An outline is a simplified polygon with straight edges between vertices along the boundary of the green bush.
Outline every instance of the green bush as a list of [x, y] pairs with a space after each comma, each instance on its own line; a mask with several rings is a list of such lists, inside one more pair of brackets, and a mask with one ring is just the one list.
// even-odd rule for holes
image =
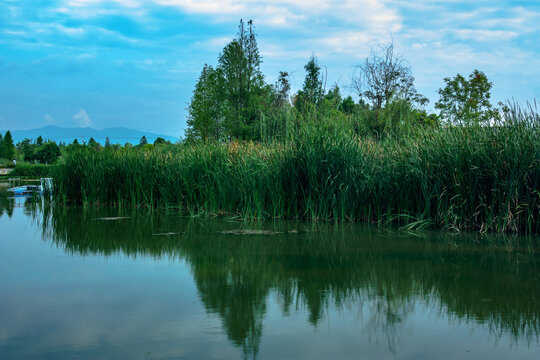
[[10, 176], [36, 177], [37, 178], [45, 177], [49, 177], [51, 173], [51, 165], [35, 164], [21, 163], [16, 165], [14, 169], [10, 174]]

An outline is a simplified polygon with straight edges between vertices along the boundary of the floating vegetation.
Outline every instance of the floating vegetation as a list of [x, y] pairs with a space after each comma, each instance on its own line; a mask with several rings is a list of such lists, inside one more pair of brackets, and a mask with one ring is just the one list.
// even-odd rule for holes
[[98, 218], [89, 219], [92, 221], [113, 221], [117, 220], [128, 219], [132, 217], [100, 217]]
[[180, 235], [185, 234], [182, 232], [167, 232], [163, 233], [155, 233], [151, 235], [153, 236], [169, 236]]
[[283, 234], [283, 232], [266, 230], [262, 230], [242, 229], [239, 229], [235, 230], [226, 230], [218, 232], [221, 234], [228, 235], [274, 235]]

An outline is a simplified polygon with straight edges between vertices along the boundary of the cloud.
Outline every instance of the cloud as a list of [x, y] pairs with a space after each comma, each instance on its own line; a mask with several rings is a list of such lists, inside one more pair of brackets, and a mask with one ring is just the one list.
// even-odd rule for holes
[[44, 114], [44, 119], [47, 124], [52, 124], [56, 121], [55, 120], [51, 115], [47, 114], [45, 116]]
[[471, 29], [456, 29], [455, 33], [457, 37], [464, 40], [485, 41], [493, 41], [510, 40], [515, 38], [520, 35], [515, 31], [493, 30]]
[[87, 113], [84, 109], [80, 109], [79, 111], [72, 116], [72, 118], [76, 123], [79, 127], [88, 127], [92, 125], [92, 121]]

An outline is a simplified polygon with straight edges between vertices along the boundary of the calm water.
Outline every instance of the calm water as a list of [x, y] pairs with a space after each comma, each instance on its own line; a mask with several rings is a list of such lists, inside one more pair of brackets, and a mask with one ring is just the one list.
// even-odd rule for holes
[[[103, 209], [53, 208], [19, 199], [0, 196], [0, 359], [229, 359], [233, 358], [304, 359], [540, 359], [540, 260], [537, 238], [468, 236], [437, 233], [407, 233], [374, 227], [320, 225], [292, 222], [243, 223], [230, 220], [188, 220], [173, 213]], [[97, 219], [106, 217], [126, 217], [121, 219]]]

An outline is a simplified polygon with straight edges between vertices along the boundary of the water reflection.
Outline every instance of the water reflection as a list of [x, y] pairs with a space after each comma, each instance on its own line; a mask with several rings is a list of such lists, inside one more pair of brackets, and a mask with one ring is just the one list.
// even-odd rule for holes
[[[15, 205], [23, 206], [25, 214], [31, 217], [41, 230], [43, 239], [74, 255], [102, 255], [107, 257], [122, 254], [133, 258], [146, 257], [161, 259], [183, 260], [190, 268], [201, 301], [208, 313], [218, 315], [230, 342], [241, 349], [245, 357], [257, 357], [263, 336], [265, 319], [268, 315], [268, 303], [276, 298], [282, 316], [300, 314], [315, 329], [339, 312], [349, 311], [357, 316], [370, 338], [384, 342], [391, 352], [396, 353], [404, 333], [414, 326], [413, 316], [421, 309], [438, 318], [448, 318], [452, 322], [488, 329], [495, 339], [508, 334], [515, 340], [538, 345], [540, 330], [540, 304], [536, 296], [540, 293], [540, 267], [538, 251], [538, 238], [512, 236], [498, 237], [481, 237], [477, 235], [456, 235], [437, 233], [411, 234], [363, 226], [341, 225], [318, 225], [290, 222], [243, 223], [219, 220], [192, 220], [181, 218], [174, 214], [136, 210], [53, 207], [42, 201], [25, 200], [16, 204], [13, 198], [0, 197], [0, 216], [11, 216]], [[264, 230], [257, 235], [238, 235], [241, 228]]]
[[[44, 238], [73, 254], [99, 254], [107, 256], [121, 253], [135, 258], [142, 256], [185, 260], [191, 269], [201, 300], [208, 312], [218, 314], [229, 339], [234, 345], [242, 348], [246, 357], [256, 357], [259, 350], [268, 300], [271, 293], [276, 293], [283, 317], [295, 311], [305, 313], [307, 321], [317, 328], [328, 315], [330, 309], [353, 309], [364, 318], [363, 322], [370, 335], [384, 340], [391, 351], [395, 351], [401, 333], [411, 325], [407, 319], [420, 303], [428, 307], [438, 316], [445, 316], [456, 322], [485, 327], [496, 337], [509, 334], [515, 339], [535, 343], [539, 342], [540, 308], [537, 296], [540, 292], [540, 270], [536, 238], [510, 237], [481, 237], [474, 235], [425, 234], [418, 236], [360, 226], [340, 226], [320, 225], [313, 227], [307, 224], [287, 222], [247, 224], [219, 220], [193, 221], [162, 213], [113, 209], [71, 209], [60, 207], [46, 207], [38, 212], [33, 212], [42, 229]], [[268, 230], [262, 235], [236, 235], [225, 232], [244, 227]], [[117, 220], [94, 220], [100, 217], [125, 217]]]

